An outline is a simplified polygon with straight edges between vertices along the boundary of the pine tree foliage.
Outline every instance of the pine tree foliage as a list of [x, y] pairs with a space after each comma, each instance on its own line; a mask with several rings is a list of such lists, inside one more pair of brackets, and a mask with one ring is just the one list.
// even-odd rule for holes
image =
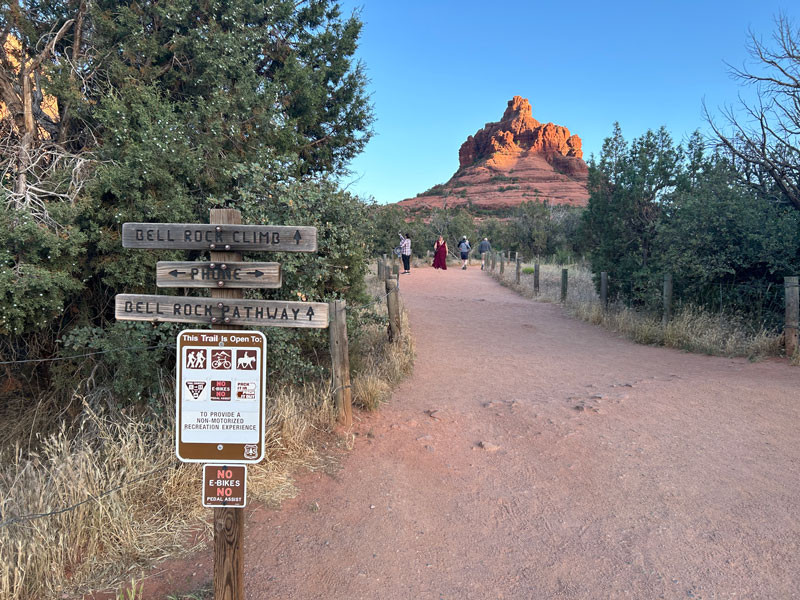
[[[43, 0], [0, 4], [0, 42], [16, 39], [20, 47], [0, 53], [6, 75], [0, 78], [0, 99], [9, 108], [0, 128], [11, 157], [22, 147], [31, 159], [28, 164], [7, 160], [0, 190], [9, 209], [0, 223], [4, 245], [0, 270], [0, 354], [17, 359], [112, 348], [123, 339], [146, 346], [173, 333], [170, 325], [113, 323], [113, 296], [122, 292], [153, 293], [156, 260], [200, 258], [198, 253], [123, 250], [119, 240], [123, 222], [207, 222], [209, 207], [241, 208], [246, 222], [318, 226], [321, 250], [314, 257], [265, 257], [286, 263], [283, 292], [313, 301], [338, 296], [361, 300], [364, 246], [350, 228], [364, 209], [362, 202], [327, 182], [345, 174], [348, 162], [361, 151], [371, 135], [372, 110], [367, 93], [364, 67], [354, 57], [362, 25], [357, 13], [344, 17], [337, 3], [326, 0], [167, 0], [163, 1]], [[11, 68], [14, 61], [28, 66], [34, 108], [51, 96], [58, 107], [54, 114], [41, 110], [24, 111], [25, 77]], [[48, 180], [37, 187], [43, 213], [18, 200], [20, 173], [26, 182]], [[123, 391], [129, 397], [139, 397], [150, 384], [157, 384], [156, 367], [170, 364], [167, 354], [155, 354], [149, 383]], [[62, 168], [55, 170], [37, 158], [42, 148], [56, 148]], [[76, 172], [69, 158], [77, 156], [84, 168], [79, 188], [69, 182]], [[65, 365], [97, 375], [94, 365]], [[48, 378], [30, 370], [14, 376]], [[32, 226], [43, 240], [30, 244]], [[37, 335], [36, 356], [27, 337]], [[33, 118], [35, 126], [26, 128], [25, 118]]]

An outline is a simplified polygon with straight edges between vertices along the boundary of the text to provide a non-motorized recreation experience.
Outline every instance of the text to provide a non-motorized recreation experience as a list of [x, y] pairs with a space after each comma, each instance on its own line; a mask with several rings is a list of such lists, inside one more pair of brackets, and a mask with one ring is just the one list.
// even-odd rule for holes
[[203, 487], [202, 506], [207, 507], [217, 507], [242, 508], [246, 506], [246, 479], [247, 469], [246, 465], [226, 465], [208, 464], [203, 466]]
[[177, 337], [176, 421], [176, 454], [179, 459], [186, 462], [256, 463], [262, 460], [264, 452], [263, 444], [265, 412], [266, 339], [263, 333], [255, 331], [183, 330]]

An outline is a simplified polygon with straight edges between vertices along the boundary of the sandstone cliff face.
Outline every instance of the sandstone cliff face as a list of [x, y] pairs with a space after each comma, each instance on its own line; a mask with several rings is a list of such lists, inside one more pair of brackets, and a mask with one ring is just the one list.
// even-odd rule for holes
[[526, 201], [546, 201], [551, 204], [586, 205], [588, 198], [586, 187], [588, 169], [582, 158], [581, 139], [576, 135], [571, 135], [568, 128], [550, 123], [542, 124], [533, 117], [531, 105], [527, 99], [516, 95], [509, 103], [500, 122], [488, 123], [474, 135], [468, 137], [459, 150], [459, 169], [449, 182], [415, 198], [404, 200], [399, 204], [411, 210], [470, 204], [478, 208], [501, 209], [505, 206], [511, 207]]

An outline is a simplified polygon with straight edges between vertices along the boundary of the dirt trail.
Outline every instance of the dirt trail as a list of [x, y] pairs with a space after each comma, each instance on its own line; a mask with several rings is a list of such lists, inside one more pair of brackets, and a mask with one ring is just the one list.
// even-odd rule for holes
[[[672, 350], [639, 346], [564, 315], [559, 306], [526, 301], [474, 268], [469, 271], [418, 269], [400, 281], [417, 346], [416, 370], [377, 415], [359, 414], [355, 447], [334, 476], [317, 472], [300, 478], [301, 494], [278, 511], [247, 509], [246, 586], [248, 599], [295, 599], [752, 598], [800, 598], [800, 447], [798, 443], [800, 371], [776, 360], [753, 364], [744, 360], [691, 355]], [[195, 557], [198, 572], [208, 572], [209, 554]]]

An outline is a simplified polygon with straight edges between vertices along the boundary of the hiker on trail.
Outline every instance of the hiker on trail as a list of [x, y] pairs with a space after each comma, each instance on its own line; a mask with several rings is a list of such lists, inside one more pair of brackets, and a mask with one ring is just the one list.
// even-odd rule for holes
[[481, 260], [481, 270], [484, 270], [485, 262], [485, 254], [491, 251], [491, 244], [486, 237], [480, 242], [478, 250], [480, 254]]
[[411, 245], [411, 241], [410, 234], [406, 233], [405, 236], [400, 232], [401, 241], [402, 240], [400, 245], [401, 251], [401, 256], [403, 263], [404, 269], [402, 274], [410, 274]]
[[464, 235], [458, 245], [459, 250], [461, 258], [463, 262], [462, 266], [462, 270], [467, 270], [467, 264], [471, 247], [467, 238]]
[[442, 236], [440, 235], [434, 246], [434, 255], [433, 268], [438, 269], [447, 270], [447, 266], [446, 264], [448, 251], [446, 242]]

